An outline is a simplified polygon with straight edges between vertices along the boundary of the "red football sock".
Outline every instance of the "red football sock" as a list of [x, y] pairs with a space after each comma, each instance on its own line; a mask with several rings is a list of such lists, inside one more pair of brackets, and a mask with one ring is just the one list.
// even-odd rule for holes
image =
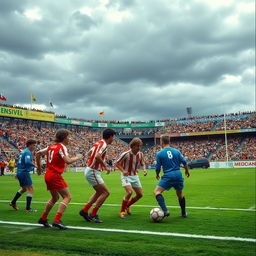
[[43, 212], [41, 219], [45, 221], [47, 220], [48, 213], [47, 212]]
[[138, 199], [134, 197], [132, 199], [128, 201], [127, 206], [128, 207], [129, 207], [137, 201], [138, 201]]
[[56, 222], [60, 222], [61, 216], [62, 218], [62, 213], [58, 212], [57, 212], [55, 217], [54, 220]]
[[128, 201], [123, 200], [122, 203], [121, 211], [119, 212], [124, 212], [127, 206]]
[[86, 214], [87, 213], [91, 206], [92, 205], [88, 202], [84, 207], [83, 210]]
[[93, 216], [97, 215], [97, 211], [99, 210], [99, 207], [95, 206], [92, 210], [91, 214], [89, 215]]

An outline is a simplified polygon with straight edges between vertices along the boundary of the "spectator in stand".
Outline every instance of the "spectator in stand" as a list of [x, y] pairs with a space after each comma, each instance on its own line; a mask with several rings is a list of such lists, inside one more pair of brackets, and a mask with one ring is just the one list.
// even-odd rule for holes
[[2, 159], [0, 162], [0, 170], [1, 168], [0, 176], [4, 176], [4, 173], [6, 165], [7, 165], [5, 161]]

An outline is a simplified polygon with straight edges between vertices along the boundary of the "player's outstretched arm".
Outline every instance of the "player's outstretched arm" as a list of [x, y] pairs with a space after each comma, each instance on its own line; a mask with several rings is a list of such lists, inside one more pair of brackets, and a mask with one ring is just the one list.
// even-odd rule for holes
[[75, 157], [71, 158], [68, 156], [64, 156], [63, 159], [65, 162], [65, 163], [70, 164], [74, 163], [74, 162], [82, 159], [83, 157], [83, 155], [81, 154], [77, 154]]

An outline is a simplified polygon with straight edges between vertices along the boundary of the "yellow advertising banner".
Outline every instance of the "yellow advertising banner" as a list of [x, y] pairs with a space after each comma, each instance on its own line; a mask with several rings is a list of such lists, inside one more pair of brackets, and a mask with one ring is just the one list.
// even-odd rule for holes
[[20, 118], [36, 120], [45, 121], [49, 121], [54, 122], [54, 115], [53, 113], [49, 113], [33, 111], [16, 108], [12, 108], [8, 107], [0, 106], [0, 116], [5, 116], [9, 117]]
[[[222, 131], [213, 131], [199, 132], [195, 132], [187, 133], [187, 136], [191, 136], [206, 135], [213, 135], [220, 134], [224, 134], [225, 132], [224, 130], [220, 130]], [[227, 130], [226, 129], [226, 133], [237, 133], [240, 131], [238, 130]]]

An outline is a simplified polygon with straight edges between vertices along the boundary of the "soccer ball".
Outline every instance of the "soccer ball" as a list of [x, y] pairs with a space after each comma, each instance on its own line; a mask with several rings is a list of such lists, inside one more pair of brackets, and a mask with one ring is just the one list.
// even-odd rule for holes
[[155, 222], [160, 222], [164, 217], [164, 212], [159, 208], [153, 208], [150, 212], [150, 216], [151, 220], [153, 220]]

